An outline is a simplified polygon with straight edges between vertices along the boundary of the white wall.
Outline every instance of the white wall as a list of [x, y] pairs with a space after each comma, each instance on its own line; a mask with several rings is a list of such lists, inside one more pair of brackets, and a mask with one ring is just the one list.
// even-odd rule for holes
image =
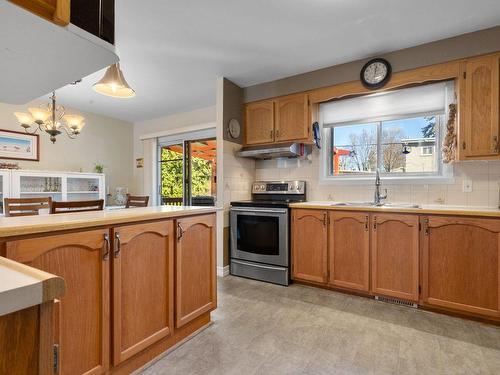
[[[185, 129], [201, 124], [215, 122], [215, 107], [212, 106], [191, 111], [135, 123], [133, 127], [133, 156], [134, 160], [143, 157], [143, 146], [140, 137], [144, 135], [179, 129], [179, 133], [187, 130]], [[136, 168], [134, 162], [133, 177], [134, 181], [132, 191], [137, 194], [144, 194], [143, 189], [143, 184], [144, 172], [143, 168]]]
[[[93, 172], [94, 163], [101, 163], [105, 166], [104, 170], [107, 185], [112, 189], [117, 186], [130, 188], [133, 181], [132, 176], [132, 146], [133, 124], [128, 122], [70, 108], [66, 108], [66, 113], [78, 113], [84, 116], [86, 125], [77, 139], [71, 140], [64, 134], [59, 135], [55, 144], [50, 143], [48, 134], [44, 133], [40, 135], [40, 162], [26, 161], [8, 161], [12, 162], [18, 162], [22, 169], [66, 171], [74, 171]], [[13, 112], [27, 112], [27, 108], [38, 106], [45, 102], [35, 101], [24, 105], [12, 105], [0, 103], [0, 129], [19, 131], [24, 131], [18, 123]]]

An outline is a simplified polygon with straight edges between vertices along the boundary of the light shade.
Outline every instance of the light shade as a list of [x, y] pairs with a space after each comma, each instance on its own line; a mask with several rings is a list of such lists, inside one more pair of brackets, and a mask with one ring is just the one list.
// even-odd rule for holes
[[120, 68], [119, 63], [117, 63], [108, 67], [102, 79], [93, 85], [93, 89], [97, 92], [105, 95], [117, 98], [131, 98], [135, 96], [135, 91], [130, 87], [126, 81]]
[[21, 125], [31, 125], [34, 121], [33, 117], [29, 114], [27, 113], [15, 112], [14, 114]]
[[43, 108], [35, 107], [30, 107], [32, 108], [28, 108], [28, 110], [31, 114], [35, 122], [39, 123], [43, 123], [47, 121], [47, 120], [51, 114], [49, 111]]
[[84, 117], [79, 115], [65, 115], [64, 114], [63, 119], [65, 121], [69, 128], [74, 129], [81, 129], [84, 119]]

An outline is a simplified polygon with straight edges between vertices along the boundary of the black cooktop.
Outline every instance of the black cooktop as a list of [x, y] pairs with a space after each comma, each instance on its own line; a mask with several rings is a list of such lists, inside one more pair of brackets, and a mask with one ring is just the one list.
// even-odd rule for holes
[[255, 200], [239, 201], [231, 202], [231, 205], [235, 207], [268, 207], [285, 208], [289, 207], [289, 204], [303, 202], [303, 199], [299, 200], [293, 199], [289, 199], [285, 200]]

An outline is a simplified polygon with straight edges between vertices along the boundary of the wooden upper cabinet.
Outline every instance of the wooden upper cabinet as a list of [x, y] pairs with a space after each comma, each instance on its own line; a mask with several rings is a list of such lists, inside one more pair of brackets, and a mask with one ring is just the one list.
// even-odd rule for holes
[[345, 212], [330, 212], [329, 237], [329, 285], [357, 290], [365, 292], [369, 292], [369, 282], [370, 248], [369, 216], [367, 213]]
[[372, 259], [371, 263], [372, 277], [372, 294], [398, 298], [418, 303], [419, 295], [419, 220], [418, 215], [391, 214], [377, 214], [372, 216]]
[[327, 225], [327, 212], [322, 210], [294, 209], [292, 213], [292, 278], [307, 281], [322, 283], [327, 283], [327, 254], [328, 248]]
[[490, 157], [496, 157], [500, 154], [499, 135], [500, 120], [499, 113], [499, 93], [500, 89], [499, 66], [500, 58], [498, 54], [491, 56], [485, 56], [466, 60], [463, 81], [461, 87], [466, 90], [462, 94], [460, 119], [461, 123], [461, 138], [459, 146], [461, 149], [462, 159], [468, 159]]
[[203, 314], [216, 308], [216, 237], [215, 214], [182, 218], [177, 220], [177, 233], [175, 254], [176, 272], [175, 301], [175, 317], [176, 327], [181, 327]]
[[108, 240], [108, 230], [104, 229], [65, 234], [6, 242], [6, 257], [64, 278], [66, 285], [66, 294], [54, 306], [54, 317], [56, 336], [53, 342], [59, 353], [59, 375], [75, 375], [82, 374], [91, 375], [105, 373], [109, 367], [109, 257], [110, 248]]
[[54, 23], [59, 25], [64, 26], [68, 25], [70, 21], [70, 0], [8, 0], [11, 2], [29, 11]]
[[245, 108], [245, 144], [250, 145], [254, 145], [274, 142], [275, 139], [274, 134], [274, 102], [272, 100], [248, 104]]
[[310, 131], [308, 116], [308, 96], [305, 94], [299, 94], [276, 99], [275, 104], [275, 121], [275, 138], [276, 142], [281, 142], [297, 140], [305, 141], [309, 137]]
[[422, 265], [423, 277], [423, 301], [427, 304], [472, 313], [496, 317], [500, 317], [500, 221], [496, 219], [473, 219], [454, 217], [438, 217], [430, 216], [424, 220], [424, 240]]
[[113, 364], [117, 365], [159, 340], [173, 333], [174, 289], [174, 270], [173, 266], [174, 236], [173, 220], [162, 221], [117, 227], [113, 229], [113, 307]]

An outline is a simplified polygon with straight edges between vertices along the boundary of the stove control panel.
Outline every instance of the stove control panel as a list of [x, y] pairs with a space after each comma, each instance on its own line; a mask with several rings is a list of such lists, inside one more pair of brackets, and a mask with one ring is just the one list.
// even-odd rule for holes
[[305, 194], [305, 187], [306, 185], [305, 181], [259, 181], [253, 183], [252, 188], [252, 193], [255, 194]]

